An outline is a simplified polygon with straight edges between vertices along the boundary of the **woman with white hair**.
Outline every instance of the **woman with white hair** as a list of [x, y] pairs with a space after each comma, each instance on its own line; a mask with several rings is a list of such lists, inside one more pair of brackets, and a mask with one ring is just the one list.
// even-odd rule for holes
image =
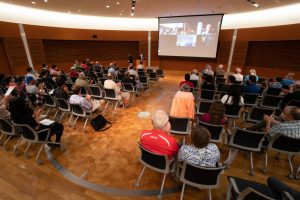
[[75, 85], [81, 88], [89, 89], [90, 87], [88, 81], [87, 82], [85, 74], [84, 72], [80, 72], [78, 77], [75, 82]]
[[257, 82], [259, 77], [257, 76], [256, 71], [255, 69], [250, 69], [249, 71], [249, 75], [245, 76], [243, 83], [246, 85], [247, 83], [248, 85], [249, 80], [249, 76], [255, 76], [256, 78], [256, 82]]
[[233, 75], [236, 79], [237, 82], [242, 82], [243, 80], [243, 75], [240, 73], [242, 72], [241, 68], [237, 68], [236, 67], [235, 72]]
[[152, 121], [153, 129], [151, 130], [146, 130], [142, 131], [140, 138], [140, 142], [143, 147], [148, 150], [154, 153], [156, 153], [162, 155], [167, 155], [169, 159], [172, 159], [172, 157], [177, 155], [178, 151], [178, 144], [175, 139], [175, 138], [170, 135], [170, 131], [171, 127], [169, 122], [169, 118], [165, 111], [160, 110], [156, 110], [152, 115]]
[[193, 69], [192, 74], [191, 72], [190, 80], [194, 80], [199, 81], [198, 70], [197, 69]]

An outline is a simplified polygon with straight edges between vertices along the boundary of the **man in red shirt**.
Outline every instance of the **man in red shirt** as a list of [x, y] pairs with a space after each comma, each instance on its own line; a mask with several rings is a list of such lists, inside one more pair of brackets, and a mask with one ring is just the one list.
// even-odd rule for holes
[[143, 147], [148, 150], [155, 153], [162, 155], [167, 155], [169, 159], [172, 159], [172, 157], [177, 155], [178, 151], [178, 144], [175, 139], [175, 138], [170, 135], [170, 129], [171, 129], [168, 116], [165, 111], [159, 110], [152, 115], [152, 119], [153, 129], [151, 130], [146, 130], [142, 131], [140, 138], [140, 142]]
[[185, 81], [181, 81], [180, 84], [180, 89], [183, 84], [188, 84], [191, 89], [192, 87], [193, 89], [194, 85], [191, 81], [190, 83], [190, 74], [185, 74]]

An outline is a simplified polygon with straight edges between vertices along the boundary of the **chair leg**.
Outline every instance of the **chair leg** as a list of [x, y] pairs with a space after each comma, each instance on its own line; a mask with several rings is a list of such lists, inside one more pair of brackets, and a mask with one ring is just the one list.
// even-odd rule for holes
[[250, 175], [253, 176], [254, 176], [254, 170], [253, 167], [254, 169], [253, 164], [253, 159], [252, 152], [249, 152], [250, 156]]
[[295, 179], [299, 180], [300, 178], [298, 175], [300, 172], [300, 164], [295, 174]]
[[46, 113], [47, 117], [50, 111], [51, 111], [51, 107], [49, 107], [48, 111]]
[[54, 118], [55, 120], [57, 115], [59, 111], [59, 110], [58, 109], [55, 113]]
[[70, 124], [73, 114], [71, 114], [68, 122], [69, 126], [71, 126], [71, 122]]
[[31, 145], [31, 143], [30, 141], [27, 147], [24, 152], [24, 157], [28, 159], [29, 158], [29, 154], [28, 156], [27, 151]]
[[79, 117], [78, 115], [73, 123], [72, 127], [74, 128], [75, 124], [77, 121]]
[[18, 156], [18, 153], [17, 148], [22, 139], [22, 137], [20, 137], [17, 142], [15, 146], [14, 147], [13, 151], [15, 154], [15, 156]]
[[106, 109], [109, 103], [109, 101], [108, 99], [105, 107], [105, 109]]
[[159, 196], [161, 197], [159, 197], [161, 200], [163, 193], [163, 191], [165, 180], [167, 173], [165, 173], [163, 179], [160, 191], [160, 195]]
[[278, 152], [276, 156], [274, 157], [277, 161], [278, 160], [280, 159], [279, 155], [280, 157], [280, 152]]
[[6, 146], [6, 145], [11, 138], [13, 136], [9, 135], [5, 142], [3, 146], [5, 151], [9, 150], [8, 149]]
[[208, 189], [209, 195], [209, 200], [212, 200], [211, 189]]
[[288, 159], [290, 168], [290, 173], [289, 171], [288, 178], [290, 179], [294, 179], [294, 172], [291, 158], [293, 156], [288, 155]]
[[265, 155], [265, 159], [264, 168], [263, 167], [262, 171], [264, 174], [267, 173], [268, 157], [267, 151]]
[[231, 181], [228, 181], [228, 188], [227, 189], [226, 200], [230, 200], [231, 195], [232, 185]]
[[3, 133], [0, 137], [0, 143], [2, 146], [2, 141], [1, 141], [3, 136], [5, 135]]
[[65, 112], [64, 110], [59, 120], [60, 123], [62, 119], [65, 113]]
[[225, 164], [228, 166], [229, 166], [229, 162], [231, 157], [231, 152], [232, 150], [230, 146], [229, 151], [228, 157], [226, 162], [225, 160]]
[[42, 162], [39, 158], [41, 152], [44, 146], [44, 143], [42, 143], [40, 148], [36, 157], [36, 161], [38, 165], [39, 163], [39, 165], [43, 163]]
[[114, 110], [116, 110], [118, 103], [118, 102], [117, 100], [114, 108]]
[[86, 118], [83, 128], [84, 130], [85, 128], [85, 127], [88, 121], [88, 118]]
[[140, 181], [143, 175], [144, 171], [146, 167], [144, 166], [140, 175], [139, 176], [139, 177], [136, 183], [135, 184], [136, 187], [139, 187], [140, 185]]
[[182, 189], [181, 193], [180, 200], [183, 200], [184, 193], [185, 187], [185, 183], [183, 183]]

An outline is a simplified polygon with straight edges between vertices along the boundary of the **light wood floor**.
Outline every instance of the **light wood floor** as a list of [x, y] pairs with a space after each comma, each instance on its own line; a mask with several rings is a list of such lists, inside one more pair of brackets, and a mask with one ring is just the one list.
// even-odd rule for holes
[[[102, 114], [109, 120], [113, 122], [113, 126], [109, 130], [102, 132], [94, 132], [89, 123], [84, 133], [82, 127], [84, 121], [78, 121], [74, 129], [67, 126], [68, 117], [64, 118], [65, 131], [62, 140], [66, 148], [66, 152], [61, 152], [57, 149], [53, 152], [58, 162], [68, 170], [78, 176], [85, 175], [84, 179], [94, 183], [116, 188], [132, 190], [136, 190], [134, 184], [143, 166], [138, 161], [139, 152], [137, 144], [140, 133], [143, 129], [151, 129], [151, 124], [150, 119], [141, 119], [137, 117], [137, 113], [141, 111], [147, 111], [151, 113], [157, 109], [161, 109], [169, 112], [173, 96], [177, 90], [179, 81], [183, 78], [184, 72], [167, 71], [165, 81], [161, 80], [156, 86], [154, 85], [139, 98], [136, 98], [131, 108], [119, 109], [114, 113], [111, 106]], [[13, 199], [17, 200], [22, 199], [27, 200], [36, 199], [68, 199], [72, 200], [83, 199], [156, 199], [156, 196], [148, 197], [127, 197], [113, 196], [95, 192], [76, 185], [67, 180], [49, 163], [44, 152], [41, 158], [46, 162], [40, 166], [35, 163], [34, 156], [26, 160], [23, 156], [15, 157], [11, 150], [7, 152], [0, 148], [0, 199], [9, 200]], [[268, 172], [266, 175], [259, 172], [263, 165], [264, 155], [260, 154], [254, 154], [255, 177], [249, 176], [249, 162], [248, 156], [241, 151], [229, 170], [228, 168], [222, 176], [220, 189], [212, 191], [213, 199], [225, 199], [226, 195], [227, 183], [226, 176], [231, 175], [241, 177], [247, 179], [265, 183], [268, 176], [274, 176], [285, 182], [295, 189], [300, 190], [300, 181], [290, 180], [285, 176], [288, 174], [288, 161], [283, 155], [279, 161], [273, 159], [274, 154], [270, 154]], [[163, 175], [147, 170], [146, 170], [139, 189], [159, 189]], [[208, 191], [190, 187], [186, 187], [184, 199], [208, 199]], [[171, 176], [167, 176], [165, 187], [172, 187], [177, 185], [177, 182], [173, 180]], [[164, 195], [164, 199], [179, 199], [181, 193], [174, 193], [176, 194]], [[224, 161], [228, 154], [228, 149], [226, 146], [222, 151], [222, 161]], [[295, 166], [300, 164], [300, 158], [294, 159]], [[33, 147], [30, 152], [33, 153], [38, 149]]]

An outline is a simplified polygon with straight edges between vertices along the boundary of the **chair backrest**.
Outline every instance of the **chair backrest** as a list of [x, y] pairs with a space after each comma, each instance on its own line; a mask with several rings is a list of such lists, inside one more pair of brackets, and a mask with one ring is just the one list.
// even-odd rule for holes
[[263, 77], [259, 77], [257, 83], [258, 84], [262, 84], [266, 79]]
[[237, 200], [255, 200], [253, 199], [258, 200], [276, 200], [274, 199], [269, 197], [249, 187], [247, 187], [247, 188], [240, 192], [237, 198]]
[[148, 69], [146, 70], [147, 74], [149, 74], [153, 72], [153, 69]]
[[252, 107], [251, 111], [250, 109], [250, 114], [248, 116], [247, 121], [254, 122], [258, 122], [262, 120], [263, 120], [263, 116], [266, 115], [271, 115], [274, 111], [274, 109], [265, 108], [257, 107]]
[[139, 76], [139, 79], [142, 84], [148, 84], [148, 80], [147, 76]]
[[124, 79], [125, 75], [121, 73], [120, 72], [117, 76], [117, 80], [120, 81], [122, 81]]
[[143, 71], [138, 71], [138, 76], [146, 76], [146, 73]]
[[300, 139], [291, 138], [283, 135], [279, 135], [281, 134], [279, 132], [278, 135], [274, 136], [271, 140], [268, 145], [268, 149], [270, 149], [279, 152], [293, 155], [298, 154], [300, 154]]
[[[26, 140], [30, 140], [29, 141], [37, 143], [40, 142], [40, 141], [38, 136], [41, 132], [37, 132], [32, 128], [28, 125], [26, 124], [15, 124], [15, 126], [21, 128], [22, 132], [22, 138]], [[44, 131], [48, 133], [49, 135], [50, 129], [48, 128], [43, 130], [42, 131], [42, 132]]]
[[92, 97], [97, 98], [102, 98], [102, 94], [101, 90], [99, 86], [90, 86], [91, 94]]
[[105, 98], [111, 100], [117, 100], [117, 96], [114, 90], [115, 89], [105, 89], [107, 88], [104, 89], [105, 93]]
[[212, 168], [196, 166], [188, 163], [184, 162], [180, 178], [181, 181], [189, 185], [203, 189], [212, 189], [219, 188], [220, 178], [221, 172], [223, 172], [224, 168], [225, 167], [220, 167]]
[[156, 80], [157, 78], [157, 73], [155, 72], [151, 72], [147, 74], [149, 74], [149, 79], [152, 80]]
[[103, 78], [104, 78], [103, 74], [104, 73], [100, 72], [95, 73], [97, 74], [98, 79]]
[[266, 95], [263, 99], [261, 103], [261, 106], [270, 108], [279, 109], [280, 104], [282, 99], [282, 97], [278, 96], [270, 95]]
[[200, 103], [197, 110], [197, 114], [202, 114], [207, 113], [210, 107], [213, 102], [214, 101], [200, 101]]
[[215, 91], [213, 90], [203, 90], [202, 88], [200, 96], [201, 99], [209, 100], [213, 100], [214, 99]]
[[225, 84], [226, 80], [225, 78], [218, 78], [217, 76], [216, 80], [216, 84]]
[[157, 76], [162, 77], [164, 76], [164, 71], [160, 69], [158, 69], [156, 70]]
[[15, 128], [13, 124], [6, 119], [2, 118], [0, 118], [0, 132], [5, 134], [8, 135], [14, 135], [15, 133]]
[[281, 93], [282, 89], [280, 88], [275, 88], [269, 87], [266, 91], [266, 95], [280, 96], [278, 95]]
[[220, 92], [227, 92], [227, 86], [224, 84], [217, 84], [217, 91]]
[[123, 87], [124, 91], [131, 92], [135, 92], [134, 85], [133, 87], [132, 83], [123, 83]]
[[141, 151], [140, 162], [145, 166], [155, 171], [162, 172], [160, 173], [164, 173], [168, 172], [169, 168], [170, 162], [167, 155], [160, 155], [152, 152], [146, 149], [139, 143], [138, 143]]
[[216, 125], [207, 123], [200, 121], [199, 120], [199, 125], [204, 127], [208, 129], [210, 133], [211, 136], [210, 141], [213, 142], [222, 142], [221, 132], [222, 133], [224, 129], [224, 126], [222, 125]]
[[257, 104], [257, 101], [259, 94], [245, 93], [243, 95], [244, 101], [244, 105], [249, 106], [253, 106]]
[[58, 108], [64, 111], [70, 111], [70, 105], [65, 99], [59, 98], [55, 98], [57, 103], [58, 103]]
[[86, 116], [86, 112], [85, 111], [79, 104], [70, 104], [71, 108], [72, 114], [78, 116]]
[[222, 74], [218, 74], [217, 73], [216, 78], [224, 78], [224, 75]]
[[144, 72], [144, 69], [138, 69], [138, 72]]
[[189, 118], [184, 118], [169, 116], [169, 121], [171, 125], [171, 129], [170, 132], [174, 134], [180, 134], [184, 135], [189, 134]]
[[250, 131], [245, 129], [237, 128], [236, 128], [233, 134], [230, 139], [229, 145], [237, 148], [249, 151], [253, 151], [258, 152], [261, 150], [262, 144], [264, 140], [265, 132]]
[[198, 88], [199, 85], [198, 84], [199, 81], [197, 80], [191, 80], [189, 81], [193, 83], [193, 88]]
[[54, 87], [51, 83], [47, 82], [44, 82], [45, 86], [48, 91], [50, 91], [54, 89]]
[[54, 99], [51, 95], [47, 94], [42, 95], [44, 96], [45, 101], [45, 105], [49, 107], [56, 107], [56, 103]]
[[226, 117], [237, 118], [239, 117], [239, 113], [240, 113], [241, 106], [234, 105], [230, 104], [225, 104], [225, 115]]

